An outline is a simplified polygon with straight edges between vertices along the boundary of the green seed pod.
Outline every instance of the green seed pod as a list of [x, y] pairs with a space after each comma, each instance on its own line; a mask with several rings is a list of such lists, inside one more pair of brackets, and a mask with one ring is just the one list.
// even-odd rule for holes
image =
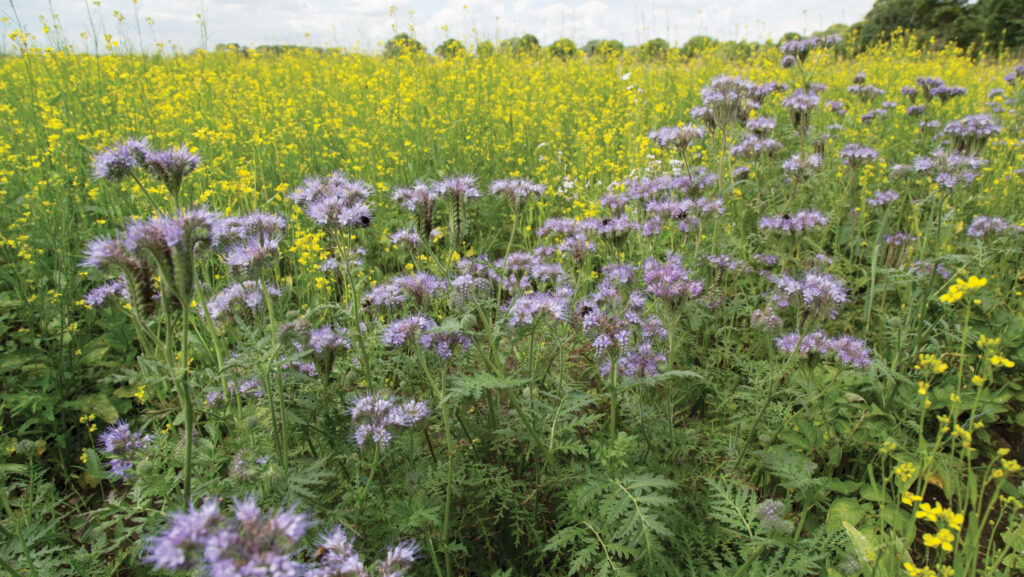
[[152, 270], [148, 264], [142, 261], [132, 260], [124, 266], [124, 275], [129, 294], [129, 300], [131, 307], [143, 317], [148, 317], [152, 315], [154, 310], [153, 298], [155, 293]]
[[190, 306], [194, 292], [194, 281], [195, 277], [194, 264], [191, 242], [183, 242], [176, 246], [170, 251], [171, 257], [173, 278], [169, 278], [168, 282], [173, 282], [175, 294], [182, 306]]

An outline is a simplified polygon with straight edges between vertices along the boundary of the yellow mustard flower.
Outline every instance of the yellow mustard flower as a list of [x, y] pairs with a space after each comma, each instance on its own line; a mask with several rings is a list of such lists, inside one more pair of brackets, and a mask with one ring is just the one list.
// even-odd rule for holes
[[923, 535], [923, 543], [926, 547], [933, 548], [940, 548], [945, 551], [950, 552], [953, 550], [954, 535], [947, 529], [943, 528], [938, 533], [934, 534], [927, 533]]

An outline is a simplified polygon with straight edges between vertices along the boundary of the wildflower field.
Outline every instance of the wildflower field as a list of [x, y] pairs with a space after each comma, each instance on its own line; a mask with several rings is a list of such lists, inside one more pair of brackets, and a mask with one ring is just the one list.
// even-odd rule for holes
[[32, 47], [16, 34], [0, 64], [0, 572], [9, 575], [423, 576], [712, 575], [1012, 576], [1024, 574], [1024, 436], [1022, 252], [1024, 248], [1024, 65], [1007, 57], [921, 50], [905, 39], [854, 54], [834, 38], [809, 38], [735, 54], [719, 47], [694, 58], [562, 57], [548, 53], [385, 57], [339, 51], [238, 52], [96, 56]]

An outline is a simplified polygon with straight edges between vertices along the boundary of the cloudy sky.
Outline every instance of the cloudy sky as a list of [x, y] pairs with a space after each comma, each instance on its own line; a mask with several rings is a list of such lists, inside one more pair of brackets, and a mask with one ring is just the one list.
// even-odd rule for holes
[[532, 32], [544, 45], [565, 36], [581, 44], [591, 39], [614, 38], [633, 45], [659, 36], [679, 45], [695, 34], [704, 34], [725, 40], [777, 38], [787, 31], [810, 33], [837, 22], [851, 24], [864, 16], [874, 0], [638, 0], [634, 2], [607, 0], [383, 0], [99, 0], [13, 0], [14, 11], [6, 1], [0, 8], [9, 21], [0, 23], [5, 35], [14, 29], [15, 10], [24, 27], [36, 34], [38, 43], [45, 44], [39, 17], [51, 20], [51, 12], [57, 15], [65, 37], [82, 47], [81, 33], [93, 30], [131, 38], [133, 45], [144, 44], [151, 48], [155, 41], [187, 50], [201, 46], [205, 22], [207, 48], [230, 41], [249, 46], [264, 44], [294, 44], [345, 47], [373, 51], [397, 32], [409, 32], [431, 48], [450, 36], [471, 43], [479, 39], [500, 39]]

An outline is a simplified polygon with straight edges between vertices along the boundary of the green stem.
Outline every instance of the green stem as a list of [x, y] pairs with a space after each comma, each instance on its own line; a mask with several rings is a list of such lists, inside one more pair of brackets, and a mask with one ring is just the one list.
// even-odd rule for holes
[[873, 305], [878, 257], [883, 235], [885, 230], [888, 211], [888, 207], [883, 213], [881, 223], [877, 232], [874, 245], [872, 251], [870, 275], [870, 283], [865, 305], [865, 334], [869, 334], [871, 322], [871, 313]]
[[181, 359], [183, 372], [179, 393], [183, 404], [186, 433], [185, 440], [185, 464], [184, 493], [186, 506], [192, 506], [191, 491], [193, 436], [193, 407], [189, 387], [189, 368], [188, 337], [190, 318], [190, 303], [182, 303]]
[[358, 502], [361, 504], [363, 503], [370, 486], [372, 483], [379, 460], [379, 445], [374, 442], [374, 455], [367, 481], [362, 490], [359, 496]]
[[444, 396], [444, 384], [443, 379], [439, 387], [432, 377], [421, 347], [416, 346], [416, 353], [425, 377], [434, 393], [438, 403], [441, 407], [443, 426], [447, 452], [447, 475], [445, 497], [445, 507], [441, 538], [444, 549], [446, 573], [449, 577], [452, 575], [452, 562], [448, 539], [450, 524], [450, 516], [452, 496], [454, 443], [450, 432], [448, 408]]
[[617, 381], [618, 379], [618, 358], [617, 356], [612, 360], [611, 367], [611, 374], [610, 397], [611, 402], [609, 423], [610, 439], [614, 444], [617, 434], [616, 428], [618, 401]]

